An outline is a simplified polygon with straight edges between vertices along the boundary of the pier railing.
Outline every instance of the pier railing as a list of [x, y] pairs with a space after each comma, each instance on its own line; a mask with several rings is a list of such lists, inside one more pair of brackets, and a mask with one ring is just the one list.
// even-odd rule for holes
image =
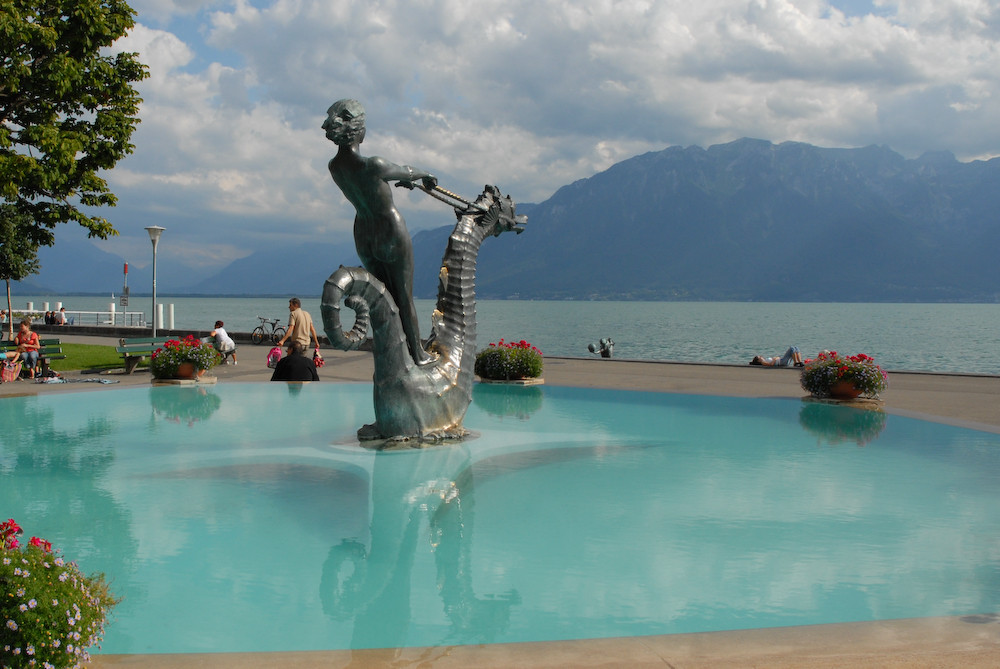
[[[144, 312], [116, 311], [95, 311], [65, 310], [67, 325], [102, 326], [143, 327], [147, 325]], [[24, 315], [32, 318], [33, 323], [44, 324], [45, 313], [35, 310], [14, 310], [14, 319], [15, 325]], [[60, 315], [57, 310], [56, 315]]]

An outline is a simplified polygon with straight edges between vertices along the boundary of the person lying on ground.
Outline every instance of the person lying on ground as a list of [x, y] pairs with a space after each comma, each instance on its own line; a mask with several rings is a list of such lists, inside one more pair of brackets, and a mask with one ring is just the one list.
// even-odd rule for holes
[[751, 360], [750, 365], [769, 366], [779, 366], [783, 367], [792, 364], [797, 367], [803, 367], [803, 362], [798, 347], [792, 346], [780, 357], [766, 357], [758, 355]]

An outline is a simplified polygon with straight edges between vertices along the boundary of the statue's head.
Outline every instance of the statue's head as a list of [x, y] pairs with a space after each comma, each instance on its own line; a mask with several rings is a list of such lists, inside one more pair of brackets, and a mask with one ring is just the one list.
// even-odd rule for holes
[[343, 99], [334, 103], [327, 111], [327, 117], [322, 126], [328, 138], [339, 146], [347, 144], [360, 144], [365, 136], [365, 109], [358, 101], [351, 99]]

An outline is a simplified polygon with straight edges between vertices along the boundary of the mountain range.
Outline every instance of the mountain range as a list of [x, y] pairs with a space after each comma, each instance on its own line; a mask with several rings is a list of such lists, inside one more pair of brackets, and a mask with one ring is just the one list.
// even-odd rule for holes
[[[788, 301], [1000, 301], [1000, 277], [995, 256], [1000, 243], [1000, 160], [960, 162], [950, 153], [930, 153], [908, 160], [884, 145], [852, 149], [823, 148], [801, 143], [743, 139], [707, 148], [673, 147], [627, 159], [600, 173], [565, 186], [544, 202], [517, 206], [529, 218], [526, 232], [485, 241], [478, 263], [477, 293], [482, 298]], [[318, 294], [326, 277], [340, 264], [358, 264], [352, 244], [313, 244], [259, 251], [222, 269], [218, 274], [184, 287], [183, 294]], [[415, 296], [429, 298], [436, 294], [438, 268], [451, 226], [414, 233]], [[57, 292], [78, 284], [79, 272], [63, 275], [46, 267], [34, 283]]]

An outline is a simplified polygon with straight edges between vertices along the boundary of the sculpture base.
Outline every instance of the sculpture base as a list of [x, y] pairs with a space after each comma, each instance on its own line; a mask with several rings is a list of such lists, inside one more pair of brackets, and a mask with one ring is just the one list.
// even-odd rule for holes
[[460, 426], [433, 432], [423, 435], [385, 437], [378, 433], [375, 424], [369, 424], [359, 429], [357, 435], [362, 447], [373, 450], [387, 450], [420, 449], [440, 445], [463, 442], [472, 439], [478, 438], [479, 434]]

